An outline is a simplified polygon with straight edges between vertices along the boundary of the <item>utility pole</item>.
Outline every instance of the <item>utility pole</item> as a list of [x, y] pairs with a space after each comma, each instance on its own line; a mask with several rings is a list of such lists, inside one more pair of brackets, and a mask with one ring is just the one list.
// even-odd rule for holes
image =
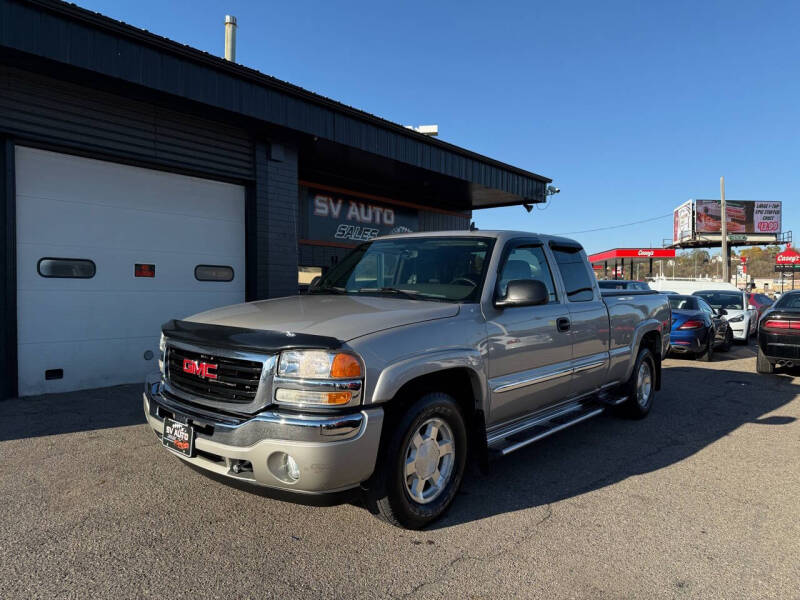
[[722, 268], [723, 277], [722, 278], [725, 283], [729, 283], [730, 277], [730, 267], [728, 253], [727, 226], [726, 209], [724, 175], [720, 180], [721, 210], [721, 251], [723, 263]]

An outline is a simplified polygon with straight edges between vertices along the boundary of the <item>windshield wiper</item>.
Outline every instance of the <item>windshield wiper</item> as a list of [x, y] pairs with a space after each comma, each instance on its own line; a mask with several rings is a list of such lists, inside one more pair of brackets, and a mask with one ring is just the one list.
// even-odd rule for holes
[[409, 299], [418, 299], [420, 295], [419, 293], [412, 291], [404, 290], [392, 287], [383, 287], [381, 288], [362, 288], [358, 289], [358, 293], [387, 293], [404, 296]]

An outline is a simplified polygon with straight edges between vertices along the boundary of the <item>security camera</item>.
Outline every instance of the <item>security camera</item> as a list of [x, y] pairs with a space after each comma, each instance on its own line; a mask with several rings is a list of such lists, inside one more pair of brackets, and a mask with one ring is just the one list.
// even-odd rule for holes
[[546, 191], [546, 195], [554, 195], [560, 193], [560, 188], [551, 185], [547, 187]]
[[532, 204], [523, 204], [523, 206], [528, 213], [532, 212], [533, 206]]

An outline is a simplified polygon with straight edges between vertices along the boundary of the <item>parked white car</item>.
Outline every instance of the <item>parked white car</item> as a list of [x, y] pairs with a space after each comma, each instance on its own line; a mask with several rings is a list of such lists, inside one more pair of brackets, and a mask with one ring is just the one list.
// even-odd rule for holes
[[701, 297], [715, 310], [724, 309], [727, 313], [725, 317], [729, 324], [735, 340], [747, 342], [750, 336], [757, 331], [758, 323], [758, 310], [748, 300], [748, 294], [740, 290], [716, 289], [695, 291], [693, 295]]

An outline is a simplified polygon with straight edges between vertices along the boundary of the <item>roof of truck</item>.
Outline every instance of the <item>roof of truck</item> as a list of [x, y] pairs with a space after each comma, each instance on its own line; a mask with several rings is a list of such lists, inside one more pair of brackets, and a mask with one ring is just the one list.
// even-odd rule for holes
[[507, 230], [477, 230], [471, 231], [453, 230], [451, 231], [438, 231], [391, 234], [383, 236], [377, 239], [387, 239], [413, 237], [458, 237], [495, 238], [502, 241], [519, 237], [534, 238], [544, 242], [554, 242], [572, 246], [579, 245], [575, 240], [559, 236], [538, 233], [525, 231]]

